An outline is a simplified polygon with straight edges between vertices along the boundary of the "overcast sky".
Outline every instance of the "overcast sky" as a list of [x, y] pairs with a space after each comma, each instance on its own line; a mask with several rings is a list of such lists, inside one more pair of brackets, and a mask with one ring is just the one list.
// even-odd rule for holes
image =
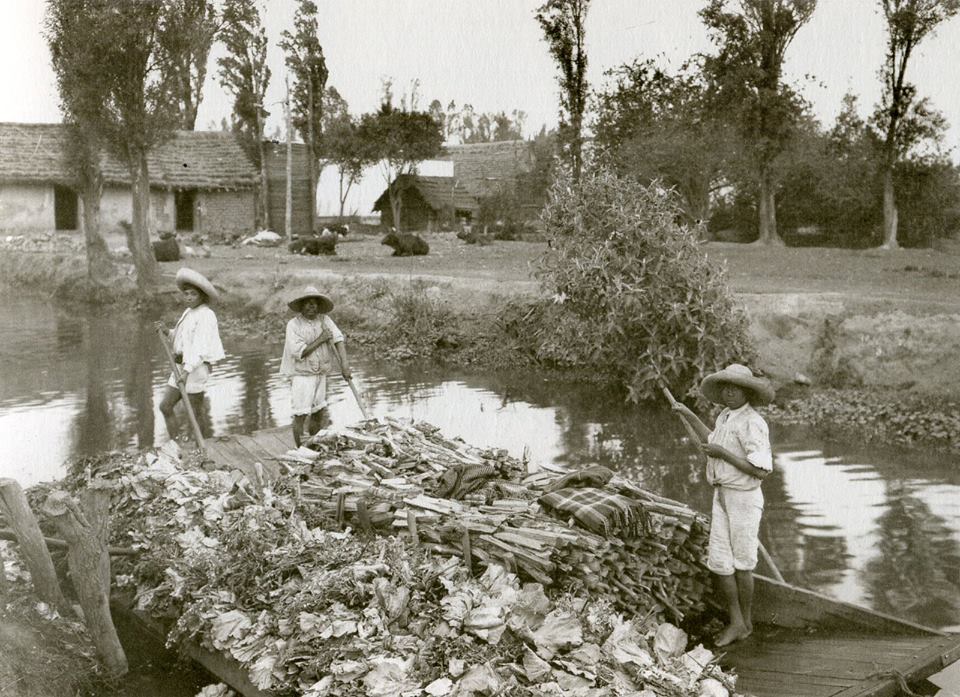
[[[525, 110], [528, 134], [556, 122], [557, 87], [554, 68], [532, 14], [539, 0], [317, 0], [321, 15], [319, 32], [330, 72], [329, 84], [336, 86], [356, 114], [376, 108], [382, 78], [392, 78], [398, 94], [419, 78], [422, 107], [435, 98], [443, 102], [471, 103], [477, 111]], [[812, 21], [800, 31], [787, 53], [786, 78], [801, 86], [822, 122], [834, 119], [845, 91], [858, 94], [864, 115], [879, 96], [878, 70], [883, 59], [884, 33], [877, 0], [821, 0]], [[587, 23], [588, 76], [592, 85], [602, 84], [604, 71], [640, 56], [658, 58], [675, 67], [694, 52], [710, 49], [706, 34], [696, 14], [706, 0], [593, 0]], [[3, 10], [0, 45], [0, 121], [59, 121], [57, 92], [41, 30], [44, 0], [0, 0]], [[946, 116], [950, 125], [948, 145], [960, 152], [960, 18], [955, 18], [924, 42], [910, 64], [909, 76]], [[267, 100], [275, 104], [268, 131], [280, 123], [284, 68], [282, 54], [276, 44], [283, 29], [291, 26], [295, 3], [291, 0], [269, 0], [265, 20], [271, 40], [269, 58], [274, 75]], [[213, 55], [196, 127], [211, 128], [230, 112], [231, 103], [216, 81]]]

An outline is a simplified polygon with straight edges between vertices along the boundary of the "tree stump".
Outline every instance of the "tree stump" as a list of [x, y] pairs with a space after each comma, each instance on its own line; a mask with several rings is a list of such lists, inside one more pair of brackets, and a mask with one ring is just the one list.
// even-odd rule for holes
[[39, 598], [58, 609], [63, 614], [72, 613], [72, 607], [63, 594], [59, 584], [53, 562], [42, 533], [20, 485], [13, 478], [0, 478], [0, 502], [10, 526], [16, 534], [20, 552], [30, 573], [34, 588]]
[[81, 496], [82, 506], [64, 491], [53, 491], [43, 504], [44, 513], [52, 519], [68, 545], [67, 560], [72, 581], [84, 613], [85, 624], [104, 665], [113, 677], [118, 677], [128, 672], [128, 663], [115, 629], [110, 611], [110, 560], [106, 544], [109, 520], [108, 510], [110, 498], [109, 486], [93, 481]]

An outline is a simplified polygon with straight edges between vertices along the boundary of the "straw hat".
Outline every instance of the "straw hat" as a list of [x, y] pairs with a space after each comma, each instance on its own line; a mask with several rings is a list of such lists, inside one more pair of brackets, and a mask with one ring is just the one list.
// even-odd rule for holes
[[702, 380], [700, 390], [711, 402], [721, 403], [720, 394], [723, 383], [732, 384], [740, 387], [752, 393], [751, 404], [767, 404], [773, 400], [775, 392], [773, 388], [767, 379], [755, 376], [749, 368], [740, 364], [732, 364], [723, 369], [707, 376]]
[[306, 286], [302, 292], [288, 303], [289, 307], [296, 312], [300, 311], [300, 302], [309, 298], [314, 298], [318, 300], [320, 305], [320, 313], [325, 314], [331, 311], [334, 306], [333, 301], [326, 295], [322, 293], [313, 286]]
[[180, 290], [184, 290], [186, 286], [192, 286], [204, 293], [207, 297], [209, 301], [214, 302], [219, 299], [219, 293], [211, 282], [204, 276], [195, 270], [185, 267], [179, 269], [176, 275], [176, 285]]

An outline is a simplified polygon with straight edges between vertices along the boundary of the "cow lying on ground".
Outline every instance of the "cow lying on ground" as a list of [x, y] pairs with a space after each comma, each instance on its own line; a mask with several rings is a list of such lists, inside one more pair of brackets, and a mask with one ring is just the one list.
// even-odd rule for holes
[[152, 243], [153, 254], [158, 262], [180, 261], [181, 257], [179, 246], [176, 239], [173, 235], [166, 235], [159, 241]]
[[428, 255], [429, 251], [429, 246], [427, 242], [415, 234], [403, 233], [392, 231], [384, 237], [381, 244], [391, 247], [394, 251], [392, 256]]
[[336, 255], [336, 247], [338, 235], [325, 229], [324, 232], [318, 235], [303, 236], [293, 240], [288, 247], [292, 253], [310, 255]]
[[477, 244], [481, 246], [486, 246], [493, 243], [493, 239], [491, 236], [481, 233], [474, 232], [469, 228], [464, 228], [457, 233], [457, 237], [468, 244]]

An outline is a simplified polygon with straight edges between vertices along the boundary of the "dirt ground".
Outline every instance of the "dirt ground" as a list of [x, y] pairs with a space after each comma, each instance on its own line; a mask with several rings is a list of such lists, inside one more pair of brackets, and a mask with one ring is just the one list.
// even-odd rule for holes
[[[802, 374], [817, 381], [817, 364], [847, 365], [851, 380], [868, 386], [901, 387], [937, 394], [960, 396], [960, 269], [960, 245], [943, 244], [939, 249], [887, 251], [773, 247], [730, 243], [704, 243], [705, 254], [727, 266], [729, 282], [750, 317], [763, 368], [783, 384]], [[282, 297], [296, 286], [311, 282], [336, 294], [336, 285], [348, 278], [379, 278], [402, 284], [418, 279], [434, 285], [459, 310], [466, 313], [497, 302], [497, 297], [537, 293], [539, 286], [532, 273], [540, 256], [548, 249], [545, 243], [500, 241], [488, 246], [467, 245], [450, 233], [424, 234], [432, 249], [427, 256], [397, 258], [373, 236], [346, 237], [333, 257], [294, 256], [281, 249], [213, 247], [211, 258], [186, 260], [228, 289], [264, 298], [264, 310], [282, 309]], [[180, 264], [165, 264], [164, 272], [171, 274]]]

